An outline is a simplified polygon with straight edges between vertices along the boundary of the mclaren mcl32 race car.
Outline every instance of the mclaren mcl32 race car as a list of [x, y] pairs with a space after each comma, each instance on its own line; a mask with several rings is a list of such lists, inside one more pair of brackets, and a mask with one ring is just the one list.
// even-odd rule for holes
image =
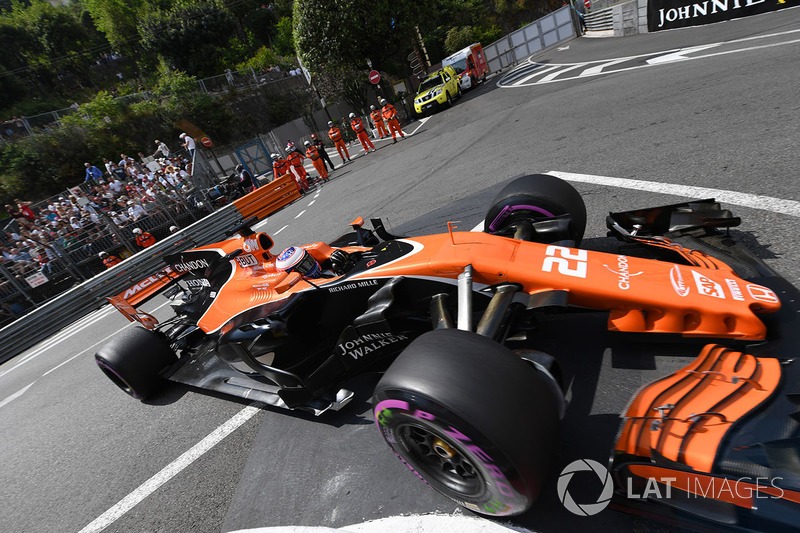
[[[109, 379], [134, 398], [146, 399], [164, 379], [317, 415], [344, 407], [354, 394], [343, 385], [357, 374], [382, 372], [372, 398], [375, 423], [385, 441], [418, 477], [457, 503], [477, 513], [494, 516], [518, 515], [528, 510], [544, 486], [568, 403], [559, 354], [536, 344], [551, 317], [601, 315], [610, 335], [641, 343], [686, 342], [698, 347], [689, 365], [636, 391], [632, 390], [609, 461], [609, 495], [618, 508], [647, 514], [690, 517], [695, 524], [767, 531], [792, 530], [800, 521], [800, 415], [800, 364], [793, 359], [798, 349], [797, 290], [733, 237], [740, 220], [712, 199], [610, 214], [605, 221], [620, 250], [613, 253], [580, 248], [587, 212], [580, 194], [570, 184], [550, 175], [527, 175], [510, 182], [489, 205], [483, 232], [448, 232], [418, 237], [393, 237], [376, 218], [371, 231], [357, 218], [352, 231], [332, 242], [293, 247], [275, 255], [271, 238], [246, 222], [231, 231], [228, 240], [166, 256], [164, 271], [109, 301], [138, 326], [122, 332], [96, 353], [96, 362]], [[162, 291], [173, 300], [174, 317], [162, 322], [136, 308], [145, 298]]]

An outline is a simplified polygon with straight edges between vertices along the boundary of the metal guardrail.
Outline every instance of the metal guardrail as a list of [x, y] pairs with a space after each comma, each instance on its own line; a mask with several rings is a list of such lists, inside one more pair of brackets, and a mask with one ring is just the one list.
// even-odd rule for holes
[[484, 52], [490, 72], [498, 72], [513, 65], [539, 51], [550, 47], [576, 36], [575, 29], [572, 20], [571, 6], [566, 5], [553, 12], [519, 29], [484, 47]]
[[136, 254], [118, 265], [73, 288], [20, 318], [0, 330], [0, 364], [46, 339], [91, 311], [100, 307], [106, 303], [105, 297], [116, 294], [165, 265], [161, 257], [165, 254], [214, 242], [222, 238], [224, 231], [242, 221], [240, 213], [233, 205], [229, 204], [177, 233]]

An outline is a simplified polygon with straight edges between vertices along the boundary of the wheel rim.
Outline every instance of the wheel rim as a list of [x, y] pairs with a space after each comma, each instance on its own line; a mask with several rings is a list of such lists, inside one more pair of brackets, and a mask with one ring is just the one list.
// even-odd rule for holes
[[135, 390], [112, 368], [104, 361], [96, 360], [97, 363], [102, 372], [116, 385], [122, 390], [134, 398], [138, 399], [139, 397]]
[[451, 491], [463, 496], [474, 496], [480, 494], [484, 485], [483, 479], [480, 472], [473, 462], [458, 449], [452, 442], [441, 435], [433, 432], [428, 428], [413, 424], [407, 424], [398, 428], [398, 436], [406, 445], [411, 460], [418, 470], [424, 473], [426, 478], [442, 485]]

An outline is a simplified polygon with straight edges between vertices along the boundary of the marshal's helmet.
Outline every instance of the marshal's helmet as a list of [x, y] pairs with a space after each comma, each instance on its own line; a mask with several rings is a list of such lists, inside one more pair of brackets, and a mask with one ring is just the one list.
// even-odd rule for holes
[[300, 247], [293, 246], [285, 249], [277, 258], [275, 264], [277, 270], [288, 273], [297, 272], [305, 277], [312, 278], [316, 278], [321, 277], [322, 270], [319, 264], [308, 251]]
[[328, 125], [332, 127], [333, 125], [333, 121], [328, 121]]
[[350, 118], [354, 118], [356, 117], [355, 113], [350, 113], [349, 116]]

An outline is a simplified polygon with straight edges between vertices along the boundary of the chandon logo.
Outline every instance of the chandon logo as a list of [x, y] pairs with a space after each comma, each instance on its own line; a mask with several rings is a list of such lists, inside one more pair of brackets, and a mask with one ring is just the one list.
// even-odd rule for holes
[[618, 276], [618, 287], [622, 290], [626, 290], [630, 289], [630, 277], [637, 276], [643, 274], [643, 271], [641, 271], [631, 274], [629, 268], [628, 257], [620, 255], [621, 256], [617, 256], [617, 271], [604, 264], [604, 267]]
[[174, 265], [176, 271], [183, 272], [189, 271], [201, 268], [208, 268], [209, 264], [207, 260], [203, 259], [197, 259], [199, 260], [185, 261], [187, 262], [178, 263]]

